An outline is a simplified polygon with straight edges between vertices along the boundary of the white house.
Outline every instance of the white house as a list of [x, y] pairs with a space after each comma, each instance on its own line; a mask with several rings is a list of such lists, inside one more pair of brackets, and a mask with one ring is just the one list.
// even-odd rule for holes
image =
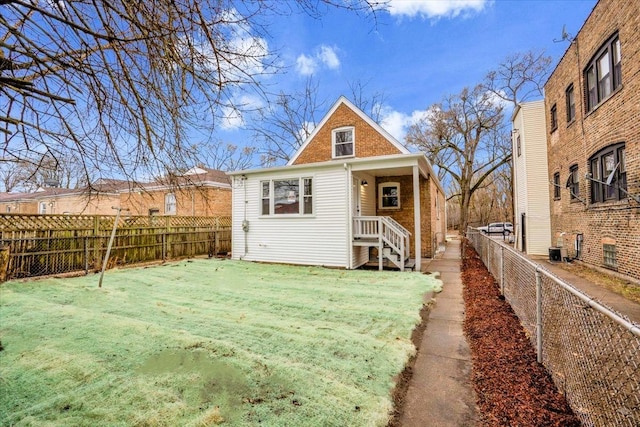
[[374, 260], [380, 269], [389, 264], [400, 269], [411, 268], [420, 269], [421, 258], [431, 258], [445, 237], [446, 227], [444, 191], [424, 154], [413, 154], [346, 98], [340, 97], [286, 166], [231, 172], [232, 181], [232, 258], [243, 260], [326, 266], [354, 269]]
[[[546, 255], [551, 245], [550, 202], [548, 175], [546, 131], [546, 126], [544, 100], [520, 103], [516, 108], [512, 118], [512, 131], [514, 178], [513, 185], [514, 196], [516, 248], [525, 253], [535, 255]], [[559, 194], [560, 189], [558, 181], [554, 187]]]

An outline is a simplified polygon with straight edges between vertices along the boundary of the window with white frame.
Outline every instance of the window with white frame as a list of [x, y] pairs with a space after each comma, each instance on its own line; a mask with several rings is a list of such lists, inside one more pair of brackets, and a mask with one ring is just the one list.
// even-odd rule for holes
[[174, 193], [169, 193], [165, 195], [165, 215], [175, 215], [176, 213], [176, 198]]
[[262, 181], [260, 185], [261, 191], [261, 215], [308, 215], [313, 214], [313, 179], [309, 177], [298, 178]]
[[353, 157], [355, 154], [355, 148], [354, 144], [355, 136], [354, 134], [355, 132], [353, 127], [349, 127], [345, 128], [341, 128], [333, 130], [332, 135], [333, 158], [349, 157]]
[[45, 202], [40, 202], [39, 205], [39, 214], [46, 214], [47, 212], [47, 203]]
[[621, 48], [620, 41], [617, 34], [616, 34], [608, 40], [593, 57], [584, 70], [586, 91], [586, 112], [592, 111], [599, 104], [610, 96], [617, 88], [621, 86]]
[[387, 182], [379, 184], [378, 191], [378, 209], [400, 209], [400, 184], [396, 182]]

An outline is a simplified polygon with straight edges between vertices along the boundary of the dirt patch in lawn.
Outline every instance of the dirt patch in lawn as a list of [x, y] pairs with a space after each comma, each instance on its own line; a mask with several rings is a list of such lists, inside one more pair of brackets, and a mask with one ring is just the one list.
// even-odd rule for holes
[[[476, 394], [480, 418], [479, 425], [484, 427], [505, 426], [551, 426], [576, 427], [581, 425], [564, 398], [557, 390], [545, 368], [537, 362], [536, 354], [519, 321], [510, 306], [499, 293], [497, 284], [472, 247], [466, 244], [465, 257], [462, 264], [462, 279], [464, 287], [465, 316], [464, 331], [472, 353], [472, 383]], [[395, 411], [387, 427], [399, 427], [408, 385], [413, 372], [414, 357], [399, 377], [394, 395]], [[428, 316], [428, 306], [422, 312], [422, 323], [412, 335], [414, 346], [419, 347]]]

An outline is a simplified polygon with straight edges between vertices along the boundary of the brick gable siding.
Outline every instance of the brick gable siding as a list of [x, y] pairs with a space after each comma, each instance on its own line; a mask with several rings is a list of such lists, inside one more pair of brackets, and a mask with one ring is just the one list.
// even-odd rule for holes
[[[551, 211], [552, 245], [561, 245], [568, 249], [570, 256], [575, 256], [575, 240], [577, 234], [583, 234], [584, 240], [581, 258], [584, 262], [598, 266], [604, 266], [603, 244], [615, 244], [617, 252], [618, 272], [640, 280], [640, 205], [630, 198], [602, 203], [592, 204], [590, 198], [591, 182], [584, 177], [589, 170], [589, 158], [604, 147], [621, 142], [625, 143], [627, 178], [627, 190], [634, 195], [640, 195], [640, 2], [623, 0], [600, 0], [545, 85], [545, 107], [548, 124], [552, 105], [556, 104], [558, 109], [558, 128], [552, 132], [547, 128], [547, 140], [549, 167], [549, 181], [553, 182], [553, 174], [560, 173], [561, 200], [554, 200], [552, 190], [550, 199]], [[619, 37], [622, 57], [622, 83], [609, 98], [604, 100], [591, 111], [587, 113], [583, 72], [599, 49], [616, 33]], [[570, 201], [569, 191], [564, 188], [571, 165], [578, 165], [580, 196], [587, 204], [577, 201]], [[575, 98], [575, 119], [569, 124], [566, 119], [565, 90], [573, 83]]]
[[332, 160], [332, 131], [338, 128], [352, 126], [355, 128], [355, 156], [359, 158], [397, 154], [401, 153], [398, 149], [385, 138], [376, 130], [345, 104], [341, 104], [305, 148], [299, 155], [293, 164], [304, 164], [320, 162]]

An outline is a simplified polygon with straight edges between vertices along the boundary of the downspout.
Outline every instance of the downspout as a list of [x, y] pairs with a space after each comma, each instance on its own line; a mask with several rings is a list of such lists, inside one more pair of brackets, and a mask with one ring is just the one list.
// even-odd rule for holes
[[344, 168], [346, 172], [347, 192], [347, 204], [346, 208], [347, 214], [346, 216], [347, 220], [347, 252], [348, 256], [347, 265], [347, 269], [353, 269], [353, 222], [352, 210], [353, 202], [353, 181], [351, 168], [351, 164], [344, 163]]

